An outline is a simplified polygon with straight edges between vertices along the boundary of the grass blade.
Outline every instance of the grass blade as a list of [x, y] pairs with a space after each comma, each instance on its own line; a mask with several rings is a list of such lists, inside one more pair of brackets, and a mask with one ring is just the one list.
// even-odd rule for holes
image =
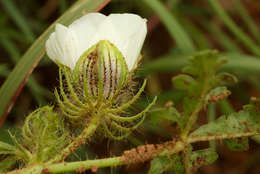
[[260, 42], [260, 36], [259, 32], [260, 32], [256, 24], [255, 24], [253, 20], [250, 16], [247, 10], [243, 5], [241, 1], [242, 0], [233, 0], [233, 4], [234, 3], [238, 13], [239, 13], [242, 19], [248, 28], [249, 30], [257, 41]]
[[179, 48], [183, 53], [187, 52], [191, 52], [195, 51], [195, 47], [191, 39], [187, 34], [180, 24], [179, 24], [174, 15], [169, 12], [167, 8], [165, 8], [163, 4], [158, 0], [143, 0], [144, 2], [158, 14], [162, 21], [165, 26], [169, 32], [169, 33], [176, 42], [176, 43]]
[[260, 56], [260, 48], [252, 41], [250, 37], [243, 32], [232, 20], [220, 5], [218, 1], [219, 0], [210, 0], [208, 1], [212, 7], [215, 11], [216, 13], [220, 18], [227, 26], [240, 41], [253, 53], [258, 56]]
[[35, 39], [35, 37], [28, 24], [26, 20], [15, 5], [13, 0], [1, 0], [0, 2], [14, 21], [24, 34], [26, 37], [28, 41], [33, 42]]
[[[158, 58], [143, 66], [138, 73], [138, 75], [142, 76], [146, 76], [153, 73], [162, 72], [167, 72], [165, 73], [173, 72], [177, 72], [181, 70], [184, 66], [188, 64], [188, 60], [192, 54], [186, 54], [182, 55], [174, 54], [169, 54], [162, 57]], [[221, 70], [229, 72], [236, 72], [247, 73], [251, 75], [260, 75], [260, 61], [259, 57], [246, 55], [246, 54], [227, 52], [229, 53], [224, 53], [220, 54], [224, 57], [227, 58], [228, 62], [222, 66]]]

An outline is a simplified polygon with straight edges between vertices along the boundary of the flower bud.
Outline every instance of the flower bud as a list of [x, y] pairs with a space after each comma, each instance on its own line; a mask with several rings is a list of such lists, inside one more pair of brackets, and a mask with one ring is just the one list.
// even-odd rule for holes
[[128, 78], [128, 74], [129, 74], [127, 65], [123, 56], [119, 50], [110, 42], [106, 40], [103, 40], [98, 42], [98, 43], [94, 45], [83, 54], [77, 63], [73, 73], [74, 81], [79, 82], [81, 86], [85, 86], [87, 89], [86, 93], [90, 94], [93, 99], [96, 100], [100, 97], [102, 98], [102, 102], [112, 97], [115, 93], [117, 91], [121, 89], [126, 85]]

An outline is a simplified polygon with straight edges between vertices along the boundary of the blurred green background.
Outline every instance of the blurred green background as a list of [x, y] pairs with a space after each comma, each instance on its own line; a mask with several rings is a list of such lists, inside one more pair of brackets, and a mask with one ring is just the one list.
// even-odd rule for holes
[[[176, 103], [182, 98], [183, 93], [173, 88], [171, 82], [171, 77], [177, 74], [186, 63], [190, 55], [205, 49], [216, 49], [229, 60], [222, 70], [236, 74], [239, 80], [238, 84], [230, 86], [232, 94], [229, 99], [218, 104], [214, 112], [218, 115], [230, 113], [234, 110], [239, 110], [243, 105], [248, 103], [250, 96], [260, 97], [260, 21], [260, 1], [256, 0], [113, 0], [100, 11], [105, 14], [130, 12], [138, 14], [148, 19], [148, 32], [143, 51], [143, 62], [137, 73], [137, 78], [148, 78], [148, 86], [146, 90], [146, 94], [135, 108], [142, 108], [151, 96], [159, 95], [159, 105], [163, 106], [169, 101]], [[3, 85], [9, 74], [30, 46], [49, 26], [73, 4], [76, 0], [0, 0], [0, 83], [1, 87], [0, 92], [0, 107], [9, 102], [2, 94], [8, 93], [8, 89], [3, 90]], [[47, 104], [54, 104], [54, 97], [52, 93], [58, 81], [56, 65], [44, 56], [33, 72], [25, 86], [20, 93], [16, 93], [18, 97], [6, 120], [1, 117], [0, 122], [4, 123], [0, 129], [0, 140], [8, 143], [7, 128], [19, 134], [17, 129], [21, 126], [26, 115], [38, 107]], [[125, 141], [120, 143], [106, 140], [97, 140], [94, 148], [90, 148], [93, 157], [101, 157], [120, 154], [120, 150], [132, 147], [140, 143], [154, 143], [169, 139], [174, 131], [174, 125], [170, 125], [162, 120], [159, 125], [150, 124], [152, 116], [146, 120], [142, 127]], [[250, 152], [231, 152], [219, 143], [218, 150], [220, 157], [215, 164], [202, 168], [198, 173], [214, 173], [256, 174], [260, 173], [260, 147], [256, 141], [250, 141]], [[147, 163], [118, 170], [99, 170], [100, 173], [144, 173], [148, 168], [149, 163]], [[202, 124], [207, 119], [206, 115], [201, 120]], [[78, 160], [86, 157], [82, 156], [75, 156]], [[201, 144], [197, 148], [207, 145]], [[103, 147], [104, 142], [108, 147]]]

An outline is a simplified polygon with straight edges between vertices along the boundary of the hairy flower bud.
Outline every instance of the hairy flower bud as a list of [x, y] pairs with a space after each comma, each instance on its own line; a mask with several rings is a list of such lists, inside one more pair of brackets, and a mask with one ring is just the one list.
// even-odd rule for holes
[[123, 56], [117, 48], [110, 42], [106, 40], [102, 40], [93, 46], [83, 54], [77, 63], [73, 74], [76, 81], [80, 81], [80, 85], [88, 89], [88, 93], [95, 99], [102, 97], [103, 101], [112, 97], [115, 92], [125, 86], [128, 79], [129, 73], [125, 60]]

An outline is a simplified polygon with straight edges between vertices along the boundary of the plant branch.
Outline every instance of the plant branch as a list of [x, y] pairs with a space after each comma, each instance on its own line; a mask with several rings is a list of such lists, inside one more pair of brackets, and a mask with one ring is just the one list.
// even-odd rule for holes
[[93, 167], [97, 168], [112, 167], [123, 165], [127, 165], [144, 162], [152, 159], [158, 156], [162, 156], [174, 154], [182, 151], [186, 149], [187, 145], [193, 143], [201, 141], [207, 141], [219, 139], [223, 139], [243, 137], [256, 135], [260, 133], [260, 132], [246, 132], [248, 133], [228, 134], [219, 135], [201, 136], [191, 136], [187, 138], [186, 144], [180, 140], [178, 141], [174, 140], [170, 141], [160, 144], [152, 144], [142, 145], [132, 149], [124, 151], [124, 152], [121, 156], [109, 158], [82, 161], [74, 162], [63, 162], [56, 164], [50, 164], [48, 163], [43, 165], [39, 165], [28, 168], [13, 171], [6, 174], [31, 174], [54, 173], [60, 173], [73, 171], [82, 172]]
[[192, 135], [187, 138], [187, 142], [188, 144], [197, 142], [206, 141], [217, 140], [222, 139], [237, 138], [242, 137], [246, 137], [250, 136], [259, 135], [260, 133], [260, 132], [245, 132], [243, 133], [236, 133], [222, 134], [210, 135], [206, 136], [202, 136]]
[[95, 131], [98, 126], [98, 122], [100, 117], [98, 116], [100, 115], [95, 115], [87, 127], [88, 128], [85, 128], [79, 136], [74, 139], [72, 143], [71, 143], [58, 154], [52, 159], [46, 163], [49, 164], [61, 161], [65, 159], [66, 158], [80, 146], [86, 143], [87, 139], [89, 139]]
[[198, 102], [195, 108], [189, 117], [188, 121], [181, 135], [181, 138], [184, 140], [186, 140], [186, 138], [191, 129], [193, 125], [197, 120], [198, 116], [198, 114], [202, 108], [204, 104], [205, 98], [207, 94], [209, 86], [208, 88], [208, 80], [206, 76], [206, 79], [203, 85], [203, 88], [200, 96], [199, 97]]

